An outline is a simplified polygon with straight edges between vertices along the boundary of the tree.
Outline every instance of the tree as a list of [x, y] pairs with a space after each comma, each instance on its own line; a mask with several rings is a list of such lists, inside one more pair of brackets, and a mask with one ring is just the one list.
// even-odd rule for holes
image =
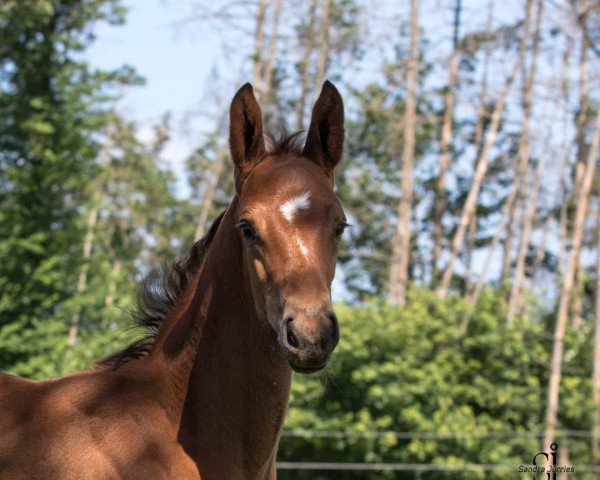
[[[543, 2], [539, 2], [533, 34], [533, 42], [530, 65], [523, 90], [523, 116], [521, 124], [518, 154], [518, 165], [514, 182], [515, 195], [513, 202], [515, 206], [519, 196], [525, 197], [524, 191], [527, 185], [527, 176], [530, 160], [531, 144], [529, 126], [532, 113], [534, 88], [539, 48], [540, 27], [543, 13]], [[513, 283], [511, 288], [507, 318], [507, 323], [511, 324], [514, 320], [516, 314], [520, 307], [522, 301], [521, 292], [524, 275], [525, 261], [529, 244], [529, 240], [533, 226], [533, 221], [538, 199], [539, 185], [539, 180], [537, 186], [532, 189], [533, 193], [529, 205], [524, 207], [522, 218], [521, 241], [520, 241]], [[538, 170], [536, 179], [540, 178], [542, 172]], [[509, 209], [514, 210], [514, 206], [509, 204]], [[539, 164], [543, 164], [542, 159]]]
[[93, 177], [98, 172], [95, 163], [102, 143], [96, 138], [110, 119], [107, 113], [117, 85], [130, 84], [138, 80], [128, 68], [110, 72], [94, 70], [82, 58], [82, 54], [93, 38], [92, 27], [97, 21], [122, 24], [124, 11], [119, 0], [85, 0], [62, 2], [56, 0], [25, 2], [7, 0], [0, 10], [0, 140], [0, 307], [0, 336], [3, 340], [0, 350], [0, 368], [5, 368], [32, 355], [39, 346], [22, 346], [18, 338], [38, 332], [41, 337], [62, 325], [53, 321], [59, 313], [61, 303], [74, 294], [82, 249], [84, 229], [80, 221], [80, 208], [85, 203]]
[[553, 341], [552, 357], [550, 365], [550, 375], [546, 415], [546, 425], [543, 445], [549, 445], [554, 442], [556, 425], [558, 420], [559, 398], [565, 335], [568, 317], [568, 309], [574, 284], [576, 267], [579, 261], [583, 236], [584, 223], [586, 218], [590, 191], [599, 152], [600, 140], [600, 111], [596, 116], [594, 132], [591, 145], [588, 154], [585, 168], [581, 181], [581, 189], [577, 192], [578, 198], [573, 228], [571, 253], [560, 293], [560, 297], [555, 326]]
[[[279, 462], [308, 462], [433, 464], [437, 465], [492, 464], [514, 465], [529, 464], [533, 455], [539, 451], [538, 439], [531, 434], [543, 429], [544, 413], [538, 406], [544, 401], [547, 372], [544, 367], [549, 355], [544, 316], [534, 323], [506, 326], [505, 315], [507, 306], [500, 290], [487, 289], [483, 294], [468, 336], [460, 339], [456, 335], [461, 319], [468, 307], [456, 294], [440, 301], [432, 290], [411, 289], [406, 308], [394, 308], [383, 302], [372, 302], [357, 308], [341, 307], [337, 313], [344, 328], [340, 343], [333, 355], [326, 375], [321, 378], [296, 376], [278, 458]], [[584, 332], [568, 341], [569, 357], [566, 361], [570, 372], [570, 387], [563, 394], [569, 408], [562, 412], [562, 420], [573, 430], [586, 429], [589, 424], [588, 408], [591, 343], [589, 336]], [[349, 479], [446, 478], [455, 480], [506, 479], [506, 471], [389, 472], [280, 470], [277, 478], [302, 480]], [[588, 438], [574, 438], [562, 431], [559, 444], [570, 446], [570, 465], [585, 465], [590, 460]], [[581, 479], [592, 480], [595, 474], [580, 472]]]
[[443, 231], [442, 220], [445, 207], [446, 191], [446, 172], [449, 166], [450, 160], [450, 148], [455, 99], [455, 92], [458, 72], [459, 58], [459, 36], [461, 5], [461, 0], [456, 0], [454, 18], [453, 48], [450, 59], [449, 76], [446, 89], [443, 122], [441, 126], [439, 172], [437, 177], [436, 186], [433, 217], [434, 229], [432, 263], [431, 269], [432, 273], [432, 280], [437, 280], [438, 270], [438, 262], [442, 248], [442, 241]]
[[466, 230], [474, 211], [484, 178], [488, 168], [490, 151], [495, 140], [503, 113], [508, 93], [513, 81], [523, 62], [529, 34], [529, 27], [531, 15], [532, 0], [528, 0], [526, 6], [526, 15], [517, 59], [512, 69], [506, 78], [497, 98], [491, 117], [491, 122], [482, 148], [479, 154], [476, 167], [470, 189], [460, 216], [458, 227], [453, 237], [451, 254], [444, 271], [438, 292], [439, 298], [444, 298], [448, 291], [453, 274], [454, 263], [462, 246]]
[[[596, 278], [595, 301], [594, 347], [593, 360], [592, 386], [593, 396], [593, 420], [591, 441], [592, 453], [592, 464], [597, 465], [600, 461], [600, 249], [596, 254]], [[596, 240], [600, 245], [600, 208], [598, 208], [596, 214]]]
[[416, 94], [419, 54], [419, 25], [418, 0], [411, 0], [410, 43], [410, 52], [408, 60], [407, 73], [406, 100], [403, 124], [403, 145], [401, 161], [401, 194], [398, 205], [396, 230], [392, 244], [392, 252], [390, 270], [388, 299], [394, 305], [405, 306], [409, 277], [410, 250], [411, 232], [411, 219], [413, 196], [413, 170], [415, 151], [416, 111]]

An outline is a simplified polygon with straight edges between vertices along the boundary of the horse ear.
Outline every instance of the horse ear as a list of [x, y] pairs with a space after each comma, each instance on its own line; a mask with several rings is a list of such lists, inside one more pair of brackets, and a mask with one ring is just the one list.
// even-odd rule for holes
[[336, 87], [330, 82], [326, 80], [314, 107], [305, 145], [302, 154], [321, 165], [329, 176], [333, 179], [333, 169], [338, 164], [342, 157], [344, 138], [344, 108], [342, 99]]
[[243, 181], [249, 172], [258, 162], [265, 152], [265, 145], [263, 135], [262, 113], [253, 93], [253, 89], [250, 83], [247, 83], [238, 90], [233, 99], [230, 108], [230, 151], [234, 166], [236, 192], [240, 193]]

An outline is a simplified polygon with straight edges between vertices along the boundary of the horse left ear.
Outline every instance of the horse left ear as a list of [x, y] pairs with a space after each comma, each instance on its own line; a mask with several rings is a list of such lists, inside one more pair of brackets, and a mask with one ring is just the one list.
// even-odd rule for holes
[[234, 166], [236, 193], [240, 193], [243, 182], [249, 172], [260, 160], [266, 151], [263, 134], [262, 112], [253, 93], [253, 89], [250, 83], [247, 83], [238, 90], [233, 99], [230, 108], [230, 151]]
[[336, 87], [330, 82], [326, 80], [314, 107], [305, 145], [302, 154], [321, 165], [330, 178], [333, 178], [333, 170], [340, 161], [342, 157], [344, 138], [344, 108], [342, 99]]

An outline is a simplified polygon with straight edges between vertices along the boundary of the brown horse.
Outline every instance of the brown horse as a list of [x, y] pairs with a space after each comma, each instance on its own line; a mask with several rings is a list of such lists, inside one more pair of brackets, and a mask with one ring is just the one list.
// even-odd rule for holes
[[331, 306], [331, 287], [340, 237], [346, 225], [344, 213], [333, 191], [333, 169], [341, 159], [343, 142], [343, 102], [335, 87], [327, 81], [316, 103], [304, 147], [299, 147], [297, 134], [265, 145], [260, 108], [248, 83], [237, 92], [230, 111], [230, 144], [237, 194], [205, 238], [192, 247], [188, 257], [142, 287], [137, 321], [150, 329], [149, 337], [104, 360], [102, 368], [50, 381], [34, 382], [6, 375], [0, 375], [0, 479], [29, 479], [275, 479], [275, 457], [290, 393], [291, 372], [312, 373], [324, 368], [339, 339], [338, 323]]

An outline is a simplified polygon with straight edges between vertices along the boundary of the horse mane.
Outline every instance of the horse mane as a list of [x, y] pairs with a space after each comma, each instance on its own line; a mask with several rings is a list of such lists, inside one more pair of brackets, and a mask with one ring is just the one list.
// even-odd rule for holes
[[269, 133], [266, 134], [266, 152], [264, 156], [290, 154], [301, 155], [303, 150], [305, 133], [306, 132], [300, 131], [290, 134], [285, 128], [281, 128], [276, 135]]
[[130, 314], [133, 327], [142, 329], [146, 332], [143, 337], [121, 350], [109, 355], [98, 362], [98, 366], [115, 370], [129, 361], [146, 356], [152, 349], [158, 332], [177, 301], [185, 292], [196, 274], [213, 240], [225, 212], [222, 212], [212, 225], [206, 236], [196, 242], [185, 256], [168, 265], [153, 269], [140, 283], [135, 305]]
[[[139, 288], [135, 305], [130, 314], [133, 327], [144, 331], [145, 335], [121, 350], [109, 355], [96, 363], [101, 368], [110, 368], [114, 370], [128, 362], [148, 355], [154, 345], [157, 334], [179, 298], [183, 295], [198, 271], [219, 226], [224, 213], [224, 211], [213, 223], [207, 235], [194, 244], [186, 256], [169, 265], [153, 269], [141, 282]], [[266, 149], [265, 156], [272, 155], [295, 154], [301, 156], [304, 142], [304, 131], [289, 134], [283, 127], [276, 135], [266, 133]]]

